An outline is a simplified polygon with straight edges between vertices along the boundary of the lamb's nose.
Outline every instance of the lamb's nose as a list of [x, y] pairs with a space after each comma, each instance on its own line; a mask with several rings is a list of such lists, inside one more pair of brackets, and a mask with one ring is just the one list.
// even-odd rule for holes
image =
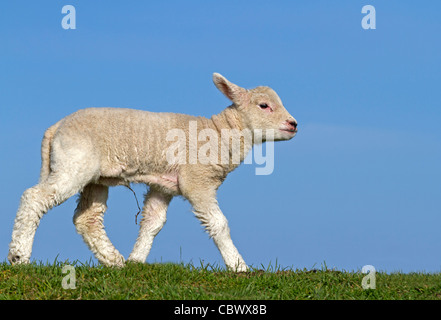
[[293, 127], [294, 131], [297, 127], [297, 121], [294, 119], [289, 119], [291, 120], [287, 120], [288, 124]]

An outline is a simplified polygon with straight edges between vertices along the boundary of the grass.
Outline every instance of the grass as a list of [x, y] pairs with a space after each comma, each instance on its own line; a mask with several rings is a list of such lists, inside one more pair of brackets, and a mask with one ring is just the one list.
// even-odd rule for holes
[[[34, 263], [27, 265], [12, 266], [5, 262], [0, 264], [0, 299], [58, 299], [100, 299], [132, 299], [191, 300], [199, 299], [220, 300], [244, 300], [347, 299], [363, 300], [370, 299], [404, 300], [413, 299], [441, 299], [441, 274], [412, 273], [408, 274], [396, 273], [388, 274], [376, 272], [376, 289], [364, 290], [361, 285], [364, 275], [360, 272], [345, 272], [330, 270], [323, 266], [321, 270], [294, 270], [270, 267], [265, 270], [255, 269], [245, 273], [236, 273], [208, 265], [197, 267], [193, 265], [164, 263], [160, 264], [138, 264], [132, 263], [121, 269], [105, 267], [98, 265], [56, 261], [52, 264]], [[63, 289], [62, 281], [69, 273], [62, 274], [62, 267], [67, 264], [75, 266], [76, 289]]]

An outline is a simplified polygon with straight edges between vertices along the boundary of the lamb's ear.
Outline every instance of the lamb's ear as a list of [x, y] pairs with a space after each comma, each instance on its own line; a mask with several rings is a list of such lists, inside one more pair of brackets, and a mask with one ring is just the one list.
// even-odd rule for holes
[[213, 76], [213, 81], [216, 87], [229, 99], [233, 102], [238, 105], [242, 105], [246, 100], [248, 98], [248, 94], [246, 89], [240, 87], [230, 82], [224, 77], [220, 74], [218, 73], [214, 73]]

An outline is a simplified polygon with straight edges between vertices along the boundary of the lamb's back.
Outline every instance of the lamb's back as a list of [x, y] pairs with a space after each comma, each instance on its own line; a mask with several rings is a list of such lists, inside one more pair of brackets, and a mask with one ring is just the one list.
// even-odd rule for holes
[[199, 119], [190, 115], [171, 113], [159, 113], [133, 109], [115, 108], [86, 108], [78, 111], [64, 118], [57, 133], [60, 138], [65, 140], [74, 147], [81, 144], [87, 144], [100, 159], [103, 175], [118, 175], [122, 169], [129, 173], [143, 171], [148, 172], [167, 171], [166, 155], [165, 150], [174, 141], [166, 141], [167, 132], [172, 129], [178, 129], [187, 130], [189, 121]]

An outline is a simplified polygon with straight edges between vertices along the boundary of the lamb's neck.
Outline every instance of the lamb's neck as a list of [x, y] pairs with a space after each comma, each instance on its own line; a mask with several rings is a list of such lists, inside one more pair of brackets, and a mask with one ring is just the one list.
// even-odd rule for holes
[[[247, 128], [234, 105], [225, 109], [219, 114], [212, 116], [211, 120], [219, 135], [220, 151], [227, 145], [229, 160], [227, 171], [229, 172], [233, 170], [244, 160], [248, 153], [252, 149], [253, 139], [253, 132]], [[240, 141], [240, 146], [233, 142], [234, 139]]]
[[212, 116], [211, 119], [213, 123], [219, 132], [220, 133], [222, 129], [229, 129], [227, 130], [236, 129], [242, 131], [245, 127], [242, 120], [237, 111], [233, 104], [232, 105], [223, 110], [221, 113]]

